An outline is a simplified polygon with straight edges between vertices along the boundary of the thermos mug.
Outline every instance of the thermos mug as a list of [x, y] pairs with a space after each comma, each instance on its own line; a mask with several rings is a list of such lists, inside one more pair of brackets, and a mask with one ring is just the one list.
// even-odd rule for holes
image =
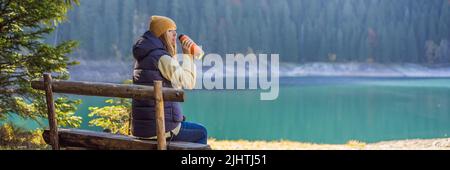
[[182, 44], [186, 42], [187, 41], [191, 40], [192, 42], [191, 46], [189, 51], [190, 51], [189, 53], [195, 57], [197, 59], [201, 59], [203, 57], [204, 53], [204, 52], [200, 46], [198, 46], [191, 38], [186, 35], [182, 34], [178, 37], [179, 39]]

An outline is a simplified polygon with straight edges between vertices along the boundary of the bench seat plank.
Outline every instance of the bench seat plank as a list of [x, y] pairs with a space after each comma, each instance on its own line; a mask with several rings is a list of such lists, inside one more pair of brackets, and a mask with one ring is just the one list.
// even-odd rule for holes
[[[58, 129], [59, 143], [62, 147], [81, 147], [91, 149], [114, 150], [157, 150], [157, 140], [144, 140], [138, 139], [132, 136], [128, 136], [116, 134], [107, 133], [103, 132], [97, 132], [85, 130], [77, 129], [67, 129], [62, 128]], [[171, 141], [167, 147], [168, 150], [211, 150], [209, 145], [186, 142], [176, 141]], [[43, 136], [45, 141], [49, 144], [49, 130], [44, 130]]]

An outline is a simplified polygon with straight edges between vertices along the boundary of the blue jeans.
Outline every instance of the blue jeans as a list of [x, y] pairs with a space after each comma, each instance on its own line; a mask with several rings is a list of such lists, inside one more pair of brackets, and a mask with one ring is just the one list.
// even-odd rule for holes
[[179, 132], [178, 135], [174, 136], [172, 139], [172, 141], [180, 141], [191, 142], [196, 143], [207, 144], [207, 132], [206, 128], [202, 125], [197, 123], [187, 122], [181, 122], [181, 127]]

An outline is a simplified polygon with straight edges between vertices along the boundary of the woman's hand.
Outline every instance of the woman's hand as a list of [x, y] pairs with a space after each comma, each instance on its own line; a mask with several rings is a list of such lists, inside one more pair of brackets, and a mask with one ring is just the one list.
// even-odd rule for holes
[[193, 57], [191, 53], [190, 55], [190, 47], [192, 46], [193, 42], [194, 41], [188, 40], [186, 42], [185, 40], [183, 44], [182, 42], [182, 50], [184, 54], [188, 54], [189, 56]]

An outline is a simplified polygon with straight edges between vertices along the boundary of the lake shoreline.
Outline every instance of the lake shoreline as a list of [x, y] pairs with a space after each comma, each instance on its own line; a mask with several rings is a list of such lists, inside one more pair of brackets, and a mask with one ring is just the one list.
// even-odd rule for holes
[[[281, 62], [279, 66], [279, 76], [289, 78], [294, 77], [298, 78], [307, 77], [313, 77], [350, 78], [354, 77], [365, 78], [450, 78], [450, 64], [426, 64], [404, 63], [376, 63], [354, 62], [313, 62], [299, 63]], [[69, 67], [70, 76], [70, 80], [78, 81], [106, 82], [111, 83], [121, 83], [125, 80], [132, 79], [132, 71], [134, 60], [106, 59], [108, 60], [95, 60], [79, 58], [73, 58], [81, 64]], [[198, 73], [205, 72], [211, 68], [202, 68], [201, 63], [196, 62]], [[251, 72], [247, 69], [245, 70], [249, 75], [247, 76], [257, 76], [258, 72]], [[201, 80], [202, 76], [198, 76], [197, 81]], [[226, 75], [226, 70], [224, 69], [223, 75]], [[216, 77], [217, 78], [225, 78], [223, 77]], [[232, 68], [235, 68], [233, 64]]]
[[299, 142], [283, 140], [277, 141], [259, 141], [237, 140], [221, 140], [211, 139], [207, 142], [212, 148], [214, 150], [450, 150], [450, 138], [438, 138], [434, 139], [418, 139], [396, 140], [384, 141], [373, 143], [366, 143], [354, 140], [350, 141], [345, 144], [319, 144]]

